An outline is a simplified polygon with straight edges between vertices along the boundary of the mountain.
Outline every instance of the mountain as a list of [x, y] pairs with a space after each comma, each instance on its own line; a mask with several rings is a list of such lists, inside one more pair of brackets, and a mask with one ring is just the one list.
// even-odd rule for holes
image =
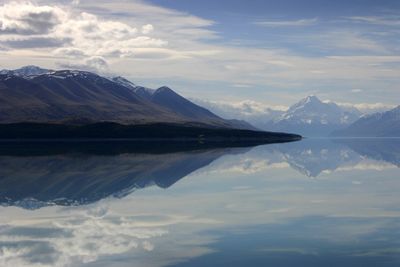
[[139, 94], [151, 102], [167, 109], [173, 110], [178, 114], [184, 117], [192, 118], [194, 120], [200, 120], [205, 117], [216, 120], [220, 119], [219, 117], [208, 110], [195, 104], [181, 96], [168, 87], [164, 86], [154, 91], [149, 91], [142, 87], [137, 89], [136, 92], [141, 91]]
[[363, 114], [355, 108], [340, 106], [332, 102], [323, 102], [315, 96], [311, 95], [298, 102], [285, 111], [274, 109], [266, 106], [258, 102], [248, 100], [237, 103], [214, 102], [196, 99], [194, 101], [199, 104], [206, 107], [216, 114], [225, 118], [238, 118], [249, 122], [259, 129], [270, 131], [294, 132], [308, 136], [328, 136], [332, 131], [346, 127], [357, 119]]
[[241, 128], [251, 128], [251, 126], [233, 121], [226, 120], [195, 104], [178, 94], [168, 87], [164, 87], [154, 90], [139, 86], [122, 77], [106, 78], [90, 72], [69, 70], [52, 71], [33, 66], [29, 66], [14, 70], [2, 70], [0, 76], [0, 123], [36, 122], [41, 123], [76, 123], [101, 122], [105, 121], [126, 124], [163, 123], [192, 123], [210, 127]]
[[354, 137], [400, 137], [400, 106], [386, 112], [376, 113], [362, 117], [343, 130], [334, 131], [333, 135], [337, 136]]
[[[153, 103], [164, 107], [168, 109], [171, 109], [178, 113], [182, 116], [192, 118], [192, 120], [198, 120], [205, 117], [210, 117], [214, 119], [221, 118], [212, 112], [205, 108], [192, 102], [176, 93], [171, 89], [165, 86], [161, 87], [156, 90], [148, 88], [141, 86], [137, 86], [126, 79], [122, 77], [116, 77], [111, 79], [118, 83], [126, 86], [132, 89], [136, 94], [144, 99]], [[258, 130], [257, 128], [243, 120], [233, 119], [229, 119], [225, 121], [235, 128], [241, 129], [245, 129]]]
[[14, 75], [27, 78], [34, 76], [40, 75], [53, 72], [53, 70], [45, 69], [36, 66], [30, 65], [29, 66], [25, 66], [21, 68], [14, 70], [0, 70], [0, 74], [7, 75]]
[[278, 118], [270, 122], [268, 126], [268, 130], [295, 132], [307, 136], [328, 136], [332, 131], [346, 127], [356, 120], [361, 116], [361, 112], [355, 109], [351, 109], [343, 108], [332, 102], [323, 102], [315, 96], [311, 95], [303, 99], [299, 102], [293, 105], [283, 114]]

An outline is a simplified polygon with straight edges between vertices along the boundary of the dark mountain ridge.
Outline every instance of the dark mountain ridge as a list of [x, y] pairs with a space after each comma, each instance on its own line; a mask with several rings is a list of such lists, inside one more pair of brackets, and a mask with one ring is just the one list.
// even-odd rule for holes
[[297, 140], [302, 137], [296, 135], [265, 132], [261, 132], [251, 125], [243, 121], [235, 120], [225, 120], [206, 109], [193, 103], [165, 86], [159, 88], [155, 90], [139, 86], [122, 77], [107, 78], [87, 71], [67, 70], [52, 71], [33, 66], [29, 66], [16, 70], [0, 70], [0, 138], [5, 139], [28, 138], [38, 139], [89, 138], [119, 138], [137, 139], [154, 138], [163, 139], [167, 138], [188, 139], [221, 139], [228, 138], [238, 140], [253, 138], [260, 138], [266, 141], [288, 141]]
[[107, 121], [128, 124], [159, 123], [157, 122], [172, 123], [197, 122], [215, 127], [242, 128], [238, 124], [221, 118], [209, 111], [187, 100], [166, 86], [153, 90], [138, 86], [121, 77], [109, 79], [90, 72], [65, 70], [53, 71], [30, 67], [30, 71], [24, 70], [2, 71], [0, 75], [0, 123], [36, 122], [41, 123], [66, 123], [70, 121], [87, 121], [96, 122]]

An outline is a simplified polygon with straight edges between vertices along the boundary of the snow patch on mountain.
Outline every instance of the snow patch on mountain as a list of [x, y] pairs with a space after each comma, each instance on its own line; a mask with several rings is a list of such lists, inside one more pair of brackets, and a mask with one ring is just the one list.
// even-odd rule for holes
[[0, 70], [0, 74], [5, 74], [28, 78], [29, 77], [36, 76], [53, 72], [53, 70], [41, 68], [37, 66], [31, 65], [27, 65], [29, 66], [25, 66], [18, 69], [10, 70], [6, 69]]

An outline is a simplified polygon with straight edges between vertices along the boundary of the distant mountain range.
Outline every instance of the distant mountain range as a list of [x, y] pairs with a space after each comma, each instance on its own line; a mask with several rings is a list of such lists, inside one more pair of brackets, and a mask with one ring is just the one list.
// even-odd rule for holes
[[338, 136], [349, 137], [347, 136], [356, 137], [400, 137], [400, 106], [386, 112], [371, 114], [373, 115], [367, 115], [362, 117], [346, 128], [341, 130], [335, 131], [332, 135]]
[[300, 134], [307, 137], [340, 135], [347, 136], [400, 136], [400, 120], [398, 116], [398, 108], [388, 112], [366, 115], [356, 108], [342, 106], [332, 102], [321, 101], [318, 97], [312, 95], [303, 99], [291, 106], [286, 111], [276, 110], [269, 108], [252, 107], [250, 103], [245, 103], [238, 107], [230, 106], [226, 104], [220, 104], [207, 101], [196, 100], [196, 103], [201, 103], [212, 111], [219, 115], [223, 114], [226, 117], [234, 116], [247, 121], [258, 128], [269, 131], [288, 132], [292, 132]]
[[246, 103], [239, 112], [231, 107], [212, 104], [206, 101], [196, 100], [196, 104], [180, 95], [171, 89], [165, 86], [156, 89], [152, 89], [137, 85], [123, 77], [104, 77], [87, 71], [65, 70], [56, 71], [33, 66], [28, 66], [13, 70], [0, 70], [0, 124], [20, 123], [24, 122], [35, 123], [60, 123], [68, 125], [84, 125], [102, 122], [109, 122], [130, 125], [155, 124], [159, 123], [179, 125], [188, 125], [192, 127], [239, 129], [297, 133], [307, 137], [336, 135], [351, 136], [400, 136], [400, 120], [398, 114], [398, 108], [388, 112], [369, 115], [365, 115], [356, 108], [344, 107], [332, 102], [325, 102], [312, 95], [301, 100], [285, 111], [270, 109], [264, 109], [259, 112], [253, 113], [258, 107], [252, 107], [252, 103]]
[[263, 130], [283, 132], [294, 132], [306, 136], [328, 136], [332, 131], [346, 127], [362, 116], [361, 112], [355, 108], [346, 108], [338, 105], [332, 102], [324, 102], [312, 95], [301, 100], [290, 107], [285, 111], [277, 110], [270, 108], [252, 107], [251, 103], [245, 103], [241, 106], [236, 108], [225, 104], [217, 104], [210, 102], [198, 100], [195, 102], [203, 104], [212, 111], [219, 115], [223, 115], [228, 118], [232, 116], [246, 120], [253, 125]]
[[349, 110], [343, 108], [332, 102], [327, 103], [323, 102], [315, 96], [308, 96], [290, 107], [286, 112], [276, 119], [270, 122], [269, 129], [276, 131], [290, 131], [294, 130], [297, 132], [306, 136], [327, 136], [334, 130], [343, 128], [355, 121], [361, 116], [361, 112], [356, 109]]

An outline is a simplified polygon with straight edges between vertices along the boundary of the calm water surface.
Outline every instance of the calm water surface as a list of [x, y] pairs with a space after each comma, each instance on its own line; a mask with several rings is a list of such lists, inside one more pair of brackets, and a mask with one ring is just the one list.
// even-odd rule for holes
[[349, 266], [400, 266], [400, 139], [364, 139], [338, 140], [308, 139], [299, 142], [239, 148], [215, 148], [202, 146], [160, 145], [150, 147], [127, 144], [0, 144], [0, 266], [146, 266], [150, 267], [173, 266]]

